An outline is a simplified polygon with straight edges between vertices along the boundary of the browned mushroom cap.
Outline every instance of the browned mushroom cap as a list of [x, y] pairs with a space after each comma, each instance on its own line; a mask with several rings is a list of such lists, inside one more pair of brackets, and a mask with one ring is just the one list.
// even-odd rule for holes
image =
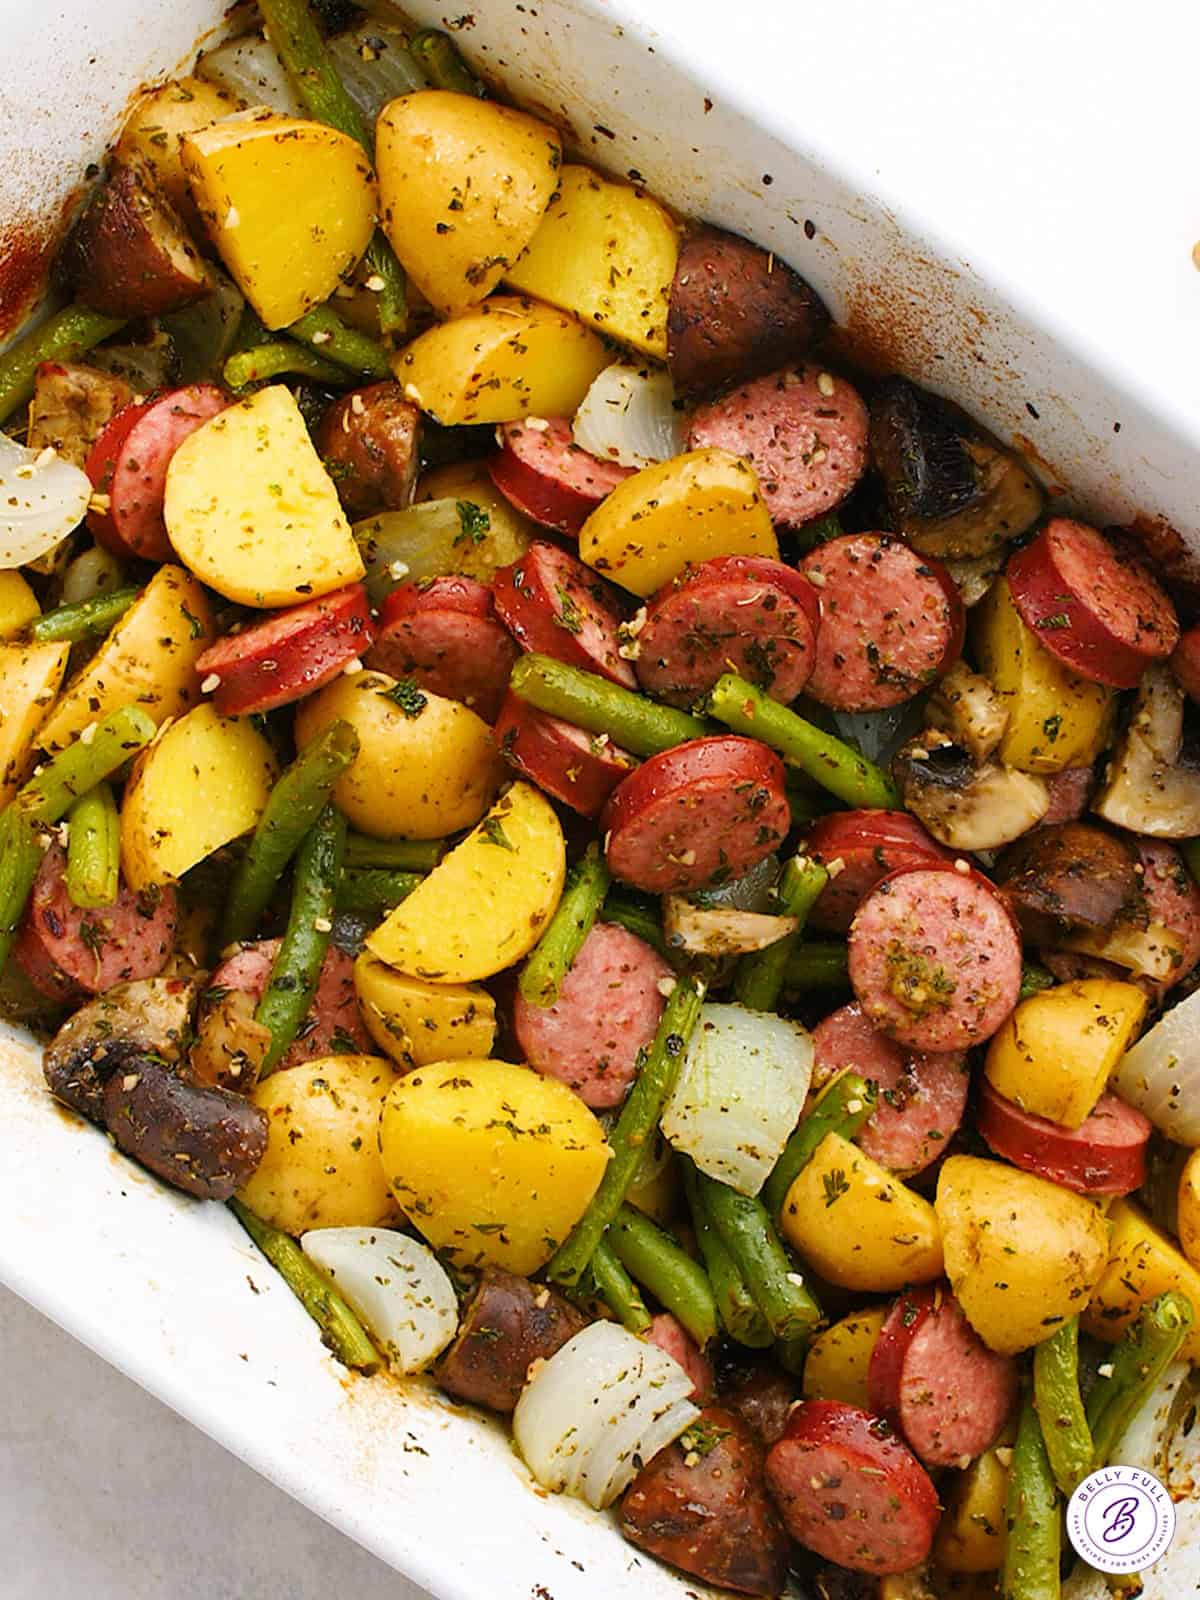
[[1185, 719], [1185, 697], [1165, 663], [1150, 668], [1142, 678], [1133, 712], [1109, 764], [1093, 809], [1109, 822], [1139, 834], [1160, 838], [1191, 838], [1200, 834], [1200, 743]]
[[47, 1084], [55, 1096], [83, 1116], [98, 1123], [104, 1122], [103, 1093], [105, 1080], [124, 1063], [140, 1054], [153, 1054], [169, 1062], [177, 1060], [190, 1031], [190, 1020], [195, 994], [195, 983], [174, 977], [161, 977], [116, 985], [74, 1013], [46, 1048], [43, 1065]]
[[1137, 854], [1128, 841], [1099, 826], [1078, 820], [1037, 829], [1005, 850], [996, 864], [995, 876], [1027, 939], [1052, 945], [1061, 935], [1076, 930], [1102, 931], [1111, 928], [1118, 918], [1129, 913], [1141, 898]]

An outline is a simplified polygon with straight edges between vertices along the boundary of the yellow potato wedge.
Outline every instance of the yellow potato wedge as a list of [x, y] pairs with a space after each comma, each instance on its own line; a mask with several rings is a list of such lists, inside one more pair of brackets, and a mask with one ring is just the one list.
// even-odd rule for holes
[[620, 483], [587, 519], [580, 533], [579, 548], [582, 560], [639, 596], [647, 598], [689, 566], [720, 555], [757, 555], [778, 559], [779, 545], [752, 466], [745, 460], [717, 447], [688, 452], [645, 468]]
[[493, 799], [505, 772], [486, 723], [466, 706], [380, 673], [365, 672], [339, 677], [298, 706], [294, 737], [302, 749], [339, 718], [350, 722], [359, 737], [359, 752], [334, 789], [336, 801], [353, 826], [375, 837], [438, 838], [476, 824]]
[[134, 890], [174, 881], [214, 851], [252, 829], [264, 809], [279, 772], [271, 746], [248, 718], [222, 718], [210, 704], [203, 704], [164, 729], [137, 759], [121, 805], [121, 855], [123, 875]]
[[400, 96], [383, 108], [376, 126], [376, 154], [382, 226], [411, 279], [441, 315], [453, 315], [483, 301], [533, 237], [558, 183], [561, 154], [560, 137], [550, 125], [509, 107], [448, 91], [431, 90]]
[[354, 972], [355, 989], [363, 1019], [369, 1032], [386, 1054], [407, 1069], [449, 1059], [488, 1057], [493, 1047], [496, 1031], [495, 1002], [484, 988], [472, 985], [434, 984], [398, 972], [364, 951], [356, 960]]
[[938, 1530], [934, 1551], [936, 1560], [950, 1572], [976, 1574], [996, 1571], [1002, 1564], [1005, 1546], [1006, 1502], [1012, 1444], [1016, 1433], [1010, 1425], [995, 1445], [978, 1457], [953, 1482]]
[[661, 360], [667, 356], [667, 314], [678, 255], [678, 229], [664, 207], [642, 191], [604, 177], [583, 165], [563, 166], [560, 187], [528, 249], [507, 273], [507, 285], [571, 311], [607, 335]]
[[1096, 1106], [1118, 1061], [1134, 1040], [1146, 1009], [1146, 995], [1134, 984], [1109, 979], [1084, 979], [1045, 990], [1021, 1002], [989, 1043], [985, 1071], [992, 1088], [1031, 1113], [1070, 1128], [1078, 1128]]
[[386, 1181], [379, 1153], [380, 1117], [385, 1098], [397, 1079], [392, 1063], [379, 1057], [349, 1054], [315, 1060], [275, 1072], [258, 1084], [251, 1098], [268, 1117], [268, 1145], [257, 1170], [238, 1193], [244, 1204], [267, 1223], [293, 1235], [321, 1227], [380, 1225], [397, 1219], [397, 1209]]
[[519, 1274], [529, 1274], [547, 1261], [586, 1210], [610, 1156], [601, 1124], [573, 1091], [527, 1067], [493, 1060], [449, 1060], [415, 1070], [394, 1085], [384, 1105], [380, 1135], [383, 1169], [397, 1202], [429, 1243], [465, 1268], [493, 1264]]
[[124, 124], [115, 151], [118, 160], [139, 157], [148, 164], [160, 188], [176, 208], [190, 221], [200, 221], [183, 166], [182, 139], [239, 110], [237, 100], [216, 85], [191, 75], [149, 91], [137, 101]]
[[219, 255], [267, 329], [285, 328], [310, 309], [324, 302], [359, 261], [374, 231], [377, 209], [376, 185], [366, 154], [353, 138], [321, 123], [255, 109], [186, 134], [181, 145], [182, 164], [196, 206]]
[[803, 1394], [806, 1399], [836, 1400], [870, 1411], [868, 1375], [872, 1352], [890, 1310], [889, 1306], [879, 1306], [852, 1313], [825, 1330], [813, 1341], [805, 1361], [803, 1376]]
[[225, 597], [248, 606], [268, 608], [296, 605], [363, 577], [363, 563], [333, 483], [313, 445], [297, 404], [287, 387], [274, 384], [233, 405], [192, 433], [176, 451], [168, 468], [164, 506], [165, 523], [177, 553], [195, 575]]
[[163, 565], [94, 655], [71, 681], [41, 728], [38, 744], [51, 753], [67, 746], [88, 724], [99, 721], [122, 706], [134, 702], [158, 724], [184, 713], [199, 697], [194, 665], [215, 636], [211, 605], [201, 585], [181, 566]]
[[27, 776], [33, 752], [39, 742], [39, 733], [62, 684], [68, 666], [70, 647], [68, 643], [50, 643], [40, 645], [0, 644], [0, 804], [7, 804]]
[[1109, 1212], [1111, 1231], [1106, 1268], [1093, 1291], [1081, 1324], [1083, 1330], [1107, 1342], [1115, 1342], [1145, 1304], [1166, 1291], [1179, 1291], [1191, 1301], [1195, 1318], [1179, 1359], [1200, 1364], [1200, 1272], [1130, 1199], [1115, 1200]]
[[467, 983], [489, 977], [519, 961], [535, 944], [561, 897], [565, 873], [565, 847], [561, 827], [549, 802], [534, 787], [518, 781], [500, 798], [475, 830], [444, 859], [367, 940], [367, 948], [380, 960], [404, 972], [439, 983]]
[[1193, 1151], [1187, 1158], [1180, 1175], [1177, 1194], [1177, 1226], [1180, 1248], [1191, 1266], [1200, 1271], [1200, 1151]]
[[21, 632], [26, 625], [42, 613], [37, 599], [23, 575], [17, 570], [0, 570], [0, 639], [8, 639]]
[[893, 1178], [884, 1168], [836, 1133], [827, 1135], [787, 1193], [779, 1225], [787, 1240], [823, 1277], [842, 1287], [869, 1292], [895, 1290], [911, 1283], [929, 1282], [941, 1276], [943, 1259], [937, 1219], [929, 1202]]
[[1020, 618], [1013, 603], [1007, 580], [1000, 576], [973, 613], [972, 634], [979, 666], [999, 695], [1009, 718], [997, 752], [1002, 762], [1023, 771], [1044, 774], [1091, 763], [1107, 742], [1112, 724], [1113, 691], [1073, 675], [1052, 656]]
[[596, 375], [611, 362], [611, 353], [597, 336], [571, 315], [529, 299], [495, 296], [478, 308], [426, 330], [392, 359], [393, 370], [410, 400], [445, 425], [500, 423], [528, 416], [571, 415], [578, 408]]
[[935, 1202], [944, 1247], [946, 1272], [962, 1310], [982, 1340], [995, 1351], [1012, 1355], [1049, 1338], [1061, 1322], [1081, 1311], [1104, 1271], [1108, 1255], [1108, 1232], [1104, 1217], [1091, 1201], [1048, 1181], [999, 1162], [966, 1156], [951, 1156], [941, 1168]]

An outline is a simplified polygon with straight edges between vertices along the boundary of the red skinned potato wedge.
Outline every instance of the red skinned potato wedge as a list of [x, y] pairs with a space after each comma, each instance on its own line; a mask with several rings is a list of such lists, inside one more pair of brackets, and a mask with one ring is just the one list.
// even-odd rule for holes
[[203, 297], [212, 287], [209, 275], [177, 212], [156, 184], [150, 168], [141, 158], [133, 154], [114, 166], [106, 183], [93, 195], [75, 227], [65, 253], [65, 267], [79, 301], [107, 315], [133, 318], [161, 315]]

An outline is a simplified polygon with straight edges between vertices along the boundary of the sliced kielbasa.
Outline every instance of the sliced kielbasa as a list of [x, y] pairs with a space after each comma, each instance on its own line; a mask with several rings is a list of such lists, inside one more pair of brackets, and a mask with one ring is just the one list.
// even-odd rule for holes
[[1141, 887], [1137, 853], [1127, 840], [1102, 827], [1076, 820], [1049, 826], [1042, 825], [1006, 848], [996, 862], [995, 877], [1026, 938], [1051, 944], [1072, 930], [1105, 931], [1134, 904]]
[[1200, 702], [1200, 626], [1194, 626], [1183, 633], [1170, 659], [1170, 666], [1177, 683], [1193, 701]]
[[365, 587], [357, 582], [328, 595], [272, 614], [268, 619], [217, 641], [198, 657], [194, 670], [219, 713], [228, 716], [264, 713], [307, 696], [337, 677], [350, 663], [361, 658], [373, 641], [374, 631]]
[[804, 576], [782, 562], [747, 556], [724, 556], [689, 569], [652, 599], [637, 638], [636, 673], [643, 688], [658, 698], [680, 707], [691, 707], [724, 673], [732, 670], [767, 691], [776, 701], [791, 702], [804, 688], [812, 671], [820, 602], [816, 590]]
[[800, 275], [770, 252], [738, 236], [708, 226], [687, 237], [681, 246], [670, 294], [668, 317], [668, 365], [679, 392], [705, 393], [758, 376], [807, 353], [828, 329], [829, 315], [819, 296]]
[[733, 1373], [723, 1376], [720, 1386], [721, 1403], [738, 1414], [765, 1449], [771, 1447], [783, 1434], [791, 1408], [799, 1398], [799, 1386], [793, 1378], [772, 1362], [756, 1361], [738, 1367]]
[[66, 851], [53, 843], [41, 863], [13, 954], [32, 982], [47, 997], [68, 1003], [84, 994], [100, 994], [118, 983], [155, 977], [162, 971], [173, 952], [177, 917], [176, 894], [169, 884], [137, 893], [122, 883], [113, 906], [84, 909], [73, 904], [66, 886]]
[[888, 1036], [913, 1049], [935, 1051], [961, 1050], [992, 1037], [1018, 1000], [1021, 975], [1021, 944], [1011, 916], [990, 884], [978, 874], [947, 867], [910, 868], [883, 880], [863, 903], [850, 930], [848, 956], [850, 982], [866, 1016]]
[[1134, 842], [1142, 868], [1142, 891], [1149, 921], [1162, 924], [1178, 937], [1181, 943], [1181, 960], [1159, 986], [1164, 991], [1190, 976], [1200, 961], [1200, 890], [1178, 850], [1168, 843], [1137, 838]]
[[806, 852], [829, 870], [830, 878], [809, 915], [811, 924], [824, 931], [846, 933], [860, 904], [883, 878], [900, 869], [953, 858], [908, 812], [866, 809], [831, 813], [811, 825], [805, 844]]
[[821, 616], [814, 669], [806, 689], [810, 697], [825, 705], [851, 713], [879, 709], [902, 703], [933, 683], [961, 654], [964, 631], [964, 612], [959, 591], [942, 563], [883, 533], [863, 533], [838, 536], [808, 553], [800, 568], [820, 590]]
[[620, 1525], [625, 1538], [665, 1562], [717, 1587], [754, 1595], [778, 1596], [786, 1583], [789, 1548], [786, 1532], [766, 1492], [762, 1449], [742, 1420], [724, 1407], [708, 1405], [679, 1441], [659, 1452], [636, 1476], [620, 1504]]
[[781, 759], [757, 741], [733, 736], [717, 736], [684, 743], [648, 759], [613, 791], [601, 819], [608, 863], [616, 877], [650, 893], [684, 893], [741, 877], [776, 848], [790, 829], [790, 814]]
[[523, 649], [545, 654], [629, 688], [637, 687], [632, 665], [620, 655], [619, 620], [602, 580], [579, 560], [555, 544], [536, 541], [519, 561], [497, 571], [494, 580], [495, 604], [500, 617]]
[[[280, 1070], [338, 1053], [370, 1053], [373, 1048], [360, 1018], [353, 976], [354, 961], [342, 951], [332, 946], [326, 953], [312, 1005], [293, 1042], [279, 1063]], [[272, 939], [247, 944], [219, 965], [213, 974], [207, 996], [230, 990], [242, 990], [260, 1000], [268, 984], [279, 941]]]
[[855, 1002], [828, 1015], [814, 1030], [814, 1087], [821, 1087], [849, 1069], [877, 1085], [879, 1100], [876, 1110], [857, 1135], [857, 1142], [867, 1155], [901, 1177], [910, 1177], [928, 1167], [943, 1151], [960, 1124], [965, 1110], [969, 1085], [965, 1056], [961, 1051], [934, 1053], [905, 1051], [871, 1025]]
[[241, 1094], [194, 1082], [151, 1056], [132, 1057], [108, 1077], [104, 1087], [104, 1121], [117, 1146], [173, 1186], [201, 1199], [226, 1201], [253, 1175], [266, 1149], [268, 1126], [265, 1113]]
[[557, 1002], [544, 1008], [529, 1003], [517, 992], [513, 1018], [516, 1037], [528, 1063], [543, 1074], [564, 1081], [595, 1109], [613, 1108], [623, 1101], [636, 1075], [639, 1051], [652, 1043], [665, 1002], [663, 988], [675, 979], [672, 968], [647, 943], [618, 925], [600, 922], [592, 927], [563, 981]]
[[873, 1350], [868, 1376], [871, 1406], [896, 1426], [916, 1455], [929, 1467], [965, 1466], [997, 1440], [1017, 1401], [1018, 1379], [1015, 1361], [988, 1349], [971, 1327], [954, 1297], [945, 1289], [923, 1288], [906, 1292], [894, 1303]]
[[1028, 1112], [998, 1092], [984, 1080], [978, 1114], [978, 1130], [993, 1151], [1016, 1166], [1084, 1195], [1125, 1195], [1140, 1187], [1146, 1177], [1146, 1153], [1152, 1127], [1146, 1116], [1111, 1093], [1105, 1093], [1081, 1126], [1071, 1129]]
[[401, 384], [387, 379], [342, 396], [325, 414], [316, 435], [317, 446], [346, 511], [355, 518], [406, 508], [413, 500], [420, 459], [421, 413], [417, 406], [405, 398]]
[[507, 689], [508, 677], [520, 651], [496, 615], [490, 587], [473, 579], [460, 576], [441, 576], [400, 585], [386, 596], [380, 611], [379, 634], [365, 661], [368, 666], [398, 679], [411, 678], [424, 689], [468, 705], [489, 723], [496, 718]]
[[1014, 604], [1022, 619], [1047, 650], [1077, 675], [1116, 688], [1135, 688], [1147, 666], [1171, 655], [1179, 641], [1179, 624], [1172, 601], [1149, 571], [1130, 555], [1120, 553], [1099, 531], [1081, 522], [1059, 517], [1051, 519], [1032, 542], [1011, 557], [1006, 572]]
[[576, 536], [589, 515], [633, 469], [591, 455], [573, 440], [570, 421], [564, 418], [535, 419], [507, 423], [499, 431], [502, 451], [486, 461], [492, 481], [516, 509], [535, 522], [566, 535]]
[[86, 522], [97, 542], [118, 556], [168, 562], [174, 558], [163, 515], [167, 471], [172, 457], [185, 439], [230, 405], [230, 396], [213, 384], [194, 384], [143, 402], [132, 402], [116, 414], [92, 444], [84, 468], [96, 492]]
[[687, 449], [718, 447], [748, 460], [754, 468], [764, 500], [775, 524], [795, 528], [830, 511], [850, 493], [864, 472], [868, 456], [868, 412], [861, 398], [851, 384], [816, 365], [800, 365], [763, 376], [696, 410], [689, 420]]
[[702, 1406], [712, 1399], [715, 1381], [712, 1366], [703, 1352], [674, 1315], [664, 1312], [653, 1316], [646, 1338], [674, 1359], [692, 1381], [693, 1386], [689, 1398]]
[[845, 1568], [882, 1575], [908, 1572], [928, 1557], [939, 1515], [937, 1493], [926, 1471], [882, 1419], [838, 1401], [805, 1401], [793, 1409], [784, 1436], [769, 1451], [766, 1463], [767, 1482], [793, 1539]]
[[1066, 768], [1057, 773], [1041, 775], [1049, 794], [1050, 804], [1039, 825], [1046, 827], [1079, 819], [1087, 810], [1095, 779], [1094, 768], [1087, 766]]
[[602, 735], [592, 735], [568, 722], [538, 711], [511, 692], [507, 693], [494, 727], [494, 737], [508, 763], [539, 787], [586, 817], [598, 816], [614, 789], [637, 765], [635, 758]]
[[536, 1360], [547, 1360], [586, 1325], [586, 1318], [556, 1291], [495, 1267], [487, 1266], [463, 1311], [458, 1334], [441, 1359], [434, 1374], [440, 1386], [453, 1397], [501, 1412], [512, 1412], [524, 1386], [529, 1366]]

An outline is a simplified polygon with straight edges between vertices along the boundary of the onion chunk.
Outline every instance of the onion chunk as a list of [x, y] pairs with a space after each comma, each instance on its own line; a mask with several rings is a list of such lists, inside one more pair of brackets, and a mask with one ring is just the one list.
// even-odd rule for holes
[[39, 451], [31, 450], [0, 433], [0, 569], [12, 569], [32, 562], [54, 549], [82, 521], [93, 489], [85, 473], [49, 448]]
[[451, 1280], [431, 1250], [424, 1244], [392, 1229], [336, 1227], [308, 1231], [299, 1240], [303, 1250], [329, 1277], [364, 1322], [394, 1370], [406, 1374], [424, 1370], [453, 1339], [458, 1325], [458, 1304]]
[[1189, 1148], [1200, 1147], [1200, 991], [1195, 992], [1168, 1011], [1120, 1060], [1109, 1086], [1129, 1104], [1142, 1111], [1158, 1130], [1174, 1141]]
[[684, 431], [680, 412], [676, 408], [671, 378], [664, 369], [616, 362], [603, 370], [592, 383], [574, 418], [573, 435], [576, 444], [597, 458], [631, 468], [640, 468], [675, 457], [684, 449]]

